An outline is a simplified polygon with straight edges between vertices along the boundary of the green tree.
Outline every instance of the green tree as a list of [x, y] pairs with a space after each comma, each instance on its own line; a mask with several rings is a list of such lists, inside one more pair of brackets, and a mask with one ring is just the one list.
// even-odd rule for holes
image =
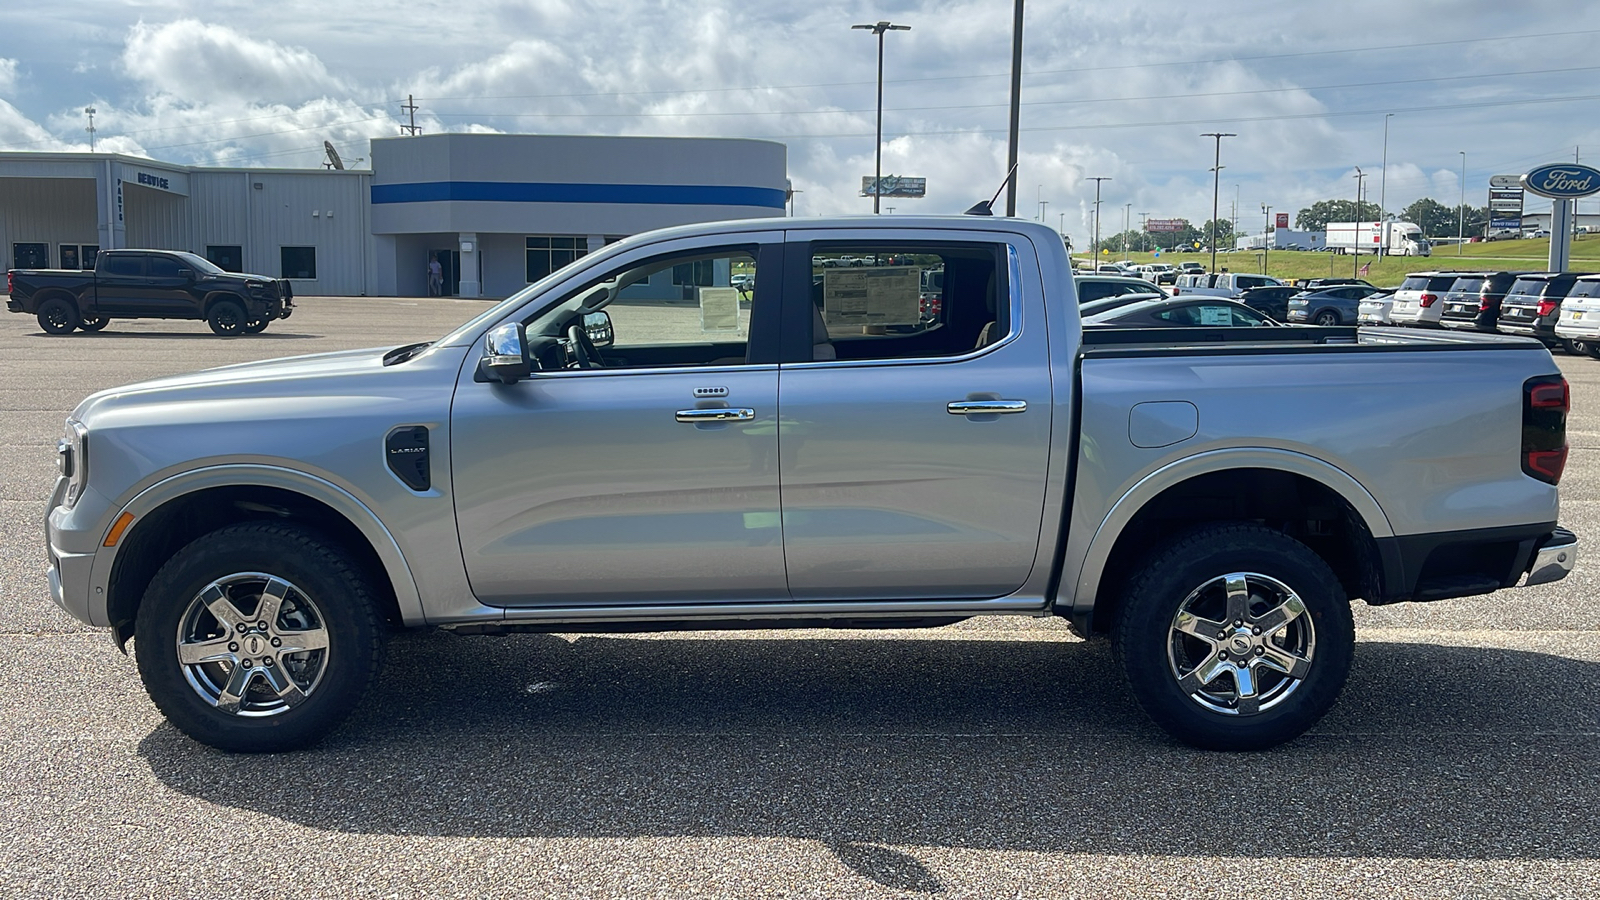
[[[1206, 223], [1203, 231], [1202, 244], [1207, 247], [1214, 246], [1220, 249], [1227, 246], [1231, 246], [1233, 242], [1233, 227], [1231, 221], [1219, 219]], [[1214, 234], [1217, 243], [1212, 243]]]
[[1400, 213], [1400, 219], [1418, 224], [1426, 236], [1438, 236], [1455, 235], [1457, 227], [1457, 209], [1446, 206], [1431, 198], [1424, 197], [1405, 207]]
[[1366, 202], [1361, 203], [1359, 209], [1353, 200], [1322, 200], [1296, 213], [1295, 224], [1297, 229], [1307, 231], [1325, 231], [1329, 222], [1346, 222], [1366, 220], [1377, 221], [1381, 215], [1381, 210], [1377, 204]]

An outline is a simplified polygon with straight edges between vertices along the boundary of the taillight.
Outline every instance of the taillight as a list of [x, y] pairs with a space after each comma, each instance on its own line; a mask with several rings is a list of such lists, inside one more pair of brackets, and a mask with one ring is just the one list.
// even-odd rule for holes
[[1491, 308], [1490, 299], [1490, 295], [1480, 295], [1480, 299], [1479, 312], [1488, 312]]
[[1559, 300], [1542, 299], [1537, 304], [1536, 317], [1546, 317], [1559, 306]]
[[1432, 304], [1437, 301], [1439, 295], [1428, 293], [1422, 293], [1420, 296], [1420, 305], [1424, 308], [1431, 307]]
[[7, 270], [7, 295], [15, 293], [14, 276], [14, 272]]
[[1557, 374], [1528, 379], [1524, 384], [1521, 453], [1521, 467], [1525, 474], [1538, 480], [1554, 485], [1559, 483], [1568, 455], [1565, 425], [1570, 406], [1570, 389], [1565, 379]]

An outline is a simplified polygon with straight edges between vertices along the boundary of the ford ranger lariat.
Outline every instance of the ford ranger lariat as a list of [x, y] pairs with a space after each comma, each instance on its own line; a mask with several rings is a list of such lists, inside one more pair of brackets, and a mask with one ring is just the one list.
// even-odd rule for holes
[[[66, 611], [133, 644], [139, 673], [156, 704], [179, 729], [213, 746], [244, 752], [305, 747], [339, 724], [374, 680], [386, 630], [427, 627], [474, 633], [940, 625], [979, 615], [1060, 616], [1082, 635], [1108, 634], [1134, 697], [1163, 729], [1194, 746], [1236, 749], [1269, 747], [1309, 729], [1337, 700], [1354, 654], [1351, 599], [1377, 604], [1459, 597], [1563, 578], [1575, 563], [1576, 538], [1556, 524], [1569, 392], [1547, 349], [1532, 340], [1479, 334], [1338, 328], [1083, 329], [1069, 259], [1054, 229], [1013, 219], [897, 217], [738, 221], [669, 229], [627, 238], [550, 275], [432, 343], [251, 363], [100, 391], [68, 418], [48, 518], [51, 594]], [[938, 304], [926, 303], [927, 271], [940, 271]], [[1408, 384], [1375, 404], [1373, 385]]]

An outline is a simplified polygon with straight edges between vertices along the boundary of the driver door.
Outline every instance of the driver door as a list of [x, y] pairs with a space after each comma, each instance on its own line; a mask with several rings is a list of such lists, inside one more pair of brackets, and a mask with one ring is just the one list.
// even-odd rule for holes
[[[556, 287], [512, 318], [523, 320], [541, 366], [527, 379], [511, 385], [475, 379], [482, 340], [464, 367], [452, 411], [451, 456], [461, 547], [473, 593], [485, 605], [522, 608], [787, 601], [778, 483], [777, 336], [782, 234], [720, 236], [716, 247], [687, 246], [668, 252], [643, 248]], [[597, 347], [569, 329], [573, 299], [592, 296], [597, 285], [643, 279], [615, 291], [603, 309], [611, 318], [614, 345]], [[764, 272], [748, 293], [734, 286], [733, 275], [754, 275], [758, 265]]]

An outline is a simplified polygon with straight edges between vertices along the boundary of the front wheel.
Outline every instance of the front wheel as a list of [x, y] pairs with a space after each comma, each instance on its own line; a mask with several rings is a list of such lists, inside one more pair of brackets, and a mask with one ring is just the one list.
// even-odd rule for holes
[[1253, 524], [1208, 525], [1179, 536], [1148, 556], [1128, 590], [1115, 623], [1113, 646], [1134, 697], [1157, 724], [1178, 740], [1208, 750], [1260, 750], [1291, 740], [1315, 724], [1333, 705], [1346, 681], [1353, 654], [1354, 637], [1352, 611], [1337, 578], [1325, 562], [1302, 543], [1278, 531]]
[[359, 567], [341, 548], [312, 532], [278, 523], [252, 523], [226, 527], [194, 540], [165, 563], [147, 588], [136, 619], [135, 648], [140, 675], [152, 700], [173, 725], [201, 743], [235, 752], [269, 752], [309, 747], [339, 725], [365, 696], [377, 673], [382, 645], [374, 591]]
[[235, 300], [220, 300], [213, 304], [207, 314], [208, 325], [214, 333], [224, 336], [232, 336], [245, 333], [247, 315], [243, 306]]

